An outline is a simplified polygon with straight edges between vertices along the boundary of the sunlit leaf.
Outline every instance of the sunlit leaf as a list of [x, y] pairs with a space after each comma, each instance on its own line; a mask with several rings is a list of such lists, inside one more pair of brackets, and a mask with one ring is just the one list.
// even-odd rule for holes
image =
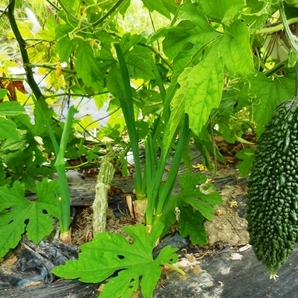
[[222, 60], [218, 55], [218, 48], [214, 46], [208, 54], [204, 55], [202, 60], [190, 70], [188, 77], [188, 83], [185, 95], [185, 110], [189, 117], [189, 123], [190, 127], [195, 134], [199, 134], [202, 128], [208, 120], [211, 110], [219, 105], [221, 99], [223, 83], [223, 64]]
[[234, 19], [237, 15], [238, 16], [242, 9], [244, 8], [245, 2], [244, 0], [229, 0], [207, 1], [200, 1], [196, 0], [201, 4], [203, 8], [205, 13], [211, 18], [213, 18], [217, 21], [220, 21], [224, 23], [227, 23]]
[[237, 74], [245, 76], [253, 72], [254, 69], [252, 53], [251, 49], [249, 31], [246, 25], [240, 21], [235, 21], [229, 28], [227, 25], [224, 35], [220, 41], [220, 54], [227, 69], [233, 74]]
[[93, 88], [97, 91], [102, 91], [103, 87], [103, 74], [99, 68], [99, 64], [95, 58], [93, 51], [89, 43], [85, 41], [80, 40], [75, 54], [76, 56], [76, 67], [77, 73], [79, 78], [82, 78], [83, 82], [88, 86]]

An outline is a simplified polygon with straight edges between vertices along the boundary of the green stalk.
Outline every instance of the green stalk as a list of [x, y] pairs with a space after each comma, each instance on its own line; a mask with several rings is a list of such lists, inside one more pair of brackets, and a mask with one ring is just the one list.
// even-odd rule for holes
[[160, 194], [159, 199], [157, 202], [156, 214], [155, 219], [157, 223], [160, 220], [162, 216], [162, 212], [165, 205], [168, 201], [171, 195], [176, 179], [179, 169], [184, 150], [185, 150], [185, 146], [189, 138], [190, 133], [188, 120], [188, 116], [189, 115], [185, 114], [184, 121], [181, 133], [180, 132], [180, 137], [178, 141], [174, 157], [171, 166], [170, 171], [165, 184]]
[[69, 231], [70, 221], [70, 199], [68, 183], [65, 168], [65, 162], [64, 157], [67, 144], [72, 125], [72, 121], [73, 117], [76, 112], [76, 110], [72, 105], [68, 111], [67, 117], [63, 131], [59, 148], [55, 163], [55, 167], [59, 177], [59, 181], [61, 193], [61, 197], [59, 197], [58, 202], [58, 208], [60, 220], [60, 229], [62, 235]]
[[125, 120], [127, 128], [134, 160], [135, 168], [135, 188], [136, 194], [138, 199], [145, 199], [145, 186], [142, 175], [140, 157], [139, 150], [138, 137], [135, 120], [134, 113], [134, 107], [133, 100], [130, 83], [129, 75], [126, 63], [119, 43], [115, 43], [115, 47], [120, 67], [121, 75], [122, 75], [123, 83], [125, 89], [125, 93], [123, 94], [123, 98], [119, 98], [121, 106]]

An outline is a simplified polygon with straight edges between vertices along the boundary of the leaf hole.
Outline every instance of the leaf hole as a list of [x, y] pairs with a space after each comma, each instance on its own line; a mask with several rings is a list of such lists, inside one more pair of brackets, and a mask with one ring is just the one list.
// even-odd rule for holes
[[119, 260], [120, 259], [124, 259], [124, 256], [122, 255], [118, 255]]
[[43, 214], [48, 214], [47, 210], [43, 209], [42, 213], [43, 211]]

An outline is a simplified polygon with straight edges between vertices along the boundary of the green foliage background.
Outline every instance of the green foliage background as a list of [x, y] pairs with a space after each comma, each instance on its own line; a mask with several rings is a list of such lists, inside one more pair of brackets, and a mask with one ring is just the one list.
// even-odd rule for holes
[[[214, 141], [214, 136], [219, 136], [229, 143], [241, 142], [247, 145], [246, 134], [253, 134], [259, 138], [277, 105], [294, 95], [297, 55], [291, 49], [283, 31], [278, 8], [279, 2], [284, 3], [289, 25], [297, 23], [295, 1], [258, 0], [182, 1], [164, 0], [150, 1], [108, 0], [104, 1], [86, 0], [34, 1], [34, 5], [29, 1], [17, 1], [15, 13], [29, 56], [25, 66], [43, 76], [44, 84], [40, 86], [45, 100], [40, 103], [41, 111], [37, 109], [30, 96], [22, 90], [15, 89], [16, 97], [9, 93], [7, 86], [14, 81], [24, 81], [26, 76], [12, 74], [11, 69], [21, 63], [20, 54], [13, 34], [6, 17], [8, 1], [1, 0], [1, 19], [0, 71], [2, 75], [0, 95], [4, 102], [0, 104], [0, 170], [1, 184], [0, 216], [12, 219], [15, 205], [7, 205], [5, 193], [15, 193], [20, 202], [24, 200], [23, 189], [39, 193], [41, 187], [54, 171], [53, 146], [44, 119], [48, 121], [55, 137], [60, 141], [65, 125], [51, 107], [61, 101], [65, 103], [71, 98], [77, 100], [77, 109], [84, 100], [92, 98], [99, 110], [108, 102], [110, 116], [107, 126], [97, 131], [90, 144], [90, 137], [86, 138], [92, 127], [99, 128], [90, 116], [75, 121], [65, 153], [65, 159], [85, 158], [81, 166], [99, 163], [100, 156], [108, 154], [112, 158], [116, 157], [124, 174], [128, 169], [124, 158], [130, 146], [127, 136], [132, 128], [135, 140], [145, 144], [152, 162], [143, 178], [150, 183], [148, 189], [140, 187], [144, 195], [151, 195], [155, 198], [166, 196], [164, 201], [153, 201], [147, 223], [153, 224], [153, 218], [163, 217], [163, 226], [166, 230], [175, 220], [173, 209], [179, 205], [182, 220], [178, 227], [184, 236], [189, 235], [193, 243], [206, 244], [207, 238], [202, 224], [205, 219], [212, 220], [213, 205], [220, 203], [220, 198], [214, 190], [206, 192], [196, 188], [197, 184], [204, 185], [207, 177], [188, 173], [180, 179], [181, 194], [170, 199], [168, 191], [155, 176], [161, 177], [164, 169], [159, 164], [164, 165], [172, 151], [181, 151], [178, 140], [190, 138], [196, 145], [209, 169], [213, 171], [213, 159], [224, 161]], [[249, 172], [254, 155], [252, 148], [246, 148], [237, 154], [242, 161], [239, 165], [240, 174], [245, 175]], [[42, 27], [36, 31], [24, 12], [26, 6], [31, 7]], [[10, 245], [3, 248], [3, 254], [18, 241], [22, 230], [13, 235]], [[130, 85], [124, 83], [123, 64], [128, 70]], [[23, 108], [28, 106], [32, 108], [33, 122]], [[163, 148], [160, 159], [156, 159], [155, 154], [159, 148]], [[8, 223], [0, 227], [0, 232], [12, 227]], [[40, 235], [33, 234], [32, 240], [39, 241]], [[42, 205], [43, 199], [38, 198], [36, 208]], [[123, 53], [124, 63], [120, 63], [119, 53]], [[32, 236], [29, 219], [27, 234]], [[47, 201], [51, 201], [54, 193], [50, 192]], [[152, 289], [145, 286], [146, 292], [150, 294]], [[137, 228], [139, 239], [142, 228]], [[56, 212], [48, 211], [52, 216], [56, 216]], [[168, 251], [169, 261], [173, 251]], [[128, 104], [132, 98], [133, 108]], [[18, 102], [8, 102], [13, 98]], [[187, 153], [183, 157], [187, 163]]]

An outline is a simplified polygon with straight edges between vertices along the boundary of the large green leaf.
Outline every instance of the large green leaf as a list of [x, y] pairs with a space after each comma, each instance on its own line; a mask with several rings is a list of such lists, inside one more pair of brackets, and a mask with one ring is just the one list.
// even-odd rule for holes
[[129, 72], [130, 76], [130, 78], [135, 79], [143, 79], [146, 81], [151, 79], [155, 79], [155, 76], [152, 69], [153, 62], [152, 55], [150, 50], [146, 48], [138, 46], [135, 46], [134, 48], [125, 54], [125, 58]]
[[245, 76], [253, 72], [254, 68], [250, 40], [249, 31], [246, 25], [240, 21], [236, 20], [230, 27], [226, 26], [224, 35], [220, 41], [220, 55], [222, 56], [224, 63], [227, 68], [233, 75], [237, 74]]
[[11, 120], [10, 119], [0, 118], [0, 140], [9, 139], [17, 140], [19, 137], [18, 133], [17, 132], [17, 127], [15, 123]]
[[70, 56], [73, 51], [78, 43], [78, 39], [74, 38], [75, 39], [70, 39], [68, 35], [66, 35], [64, 36], [58, 40], [56, 48], [56, 50], [60, 58], [61, 63], [62, 62], [66, 62], [69, 61]]
[[80, 40], [78, 44], [77, 49], [75, 53], [76, 59], [76, 68], [78, 77], [82, 79], [86, 86], [91, 87], [97, 91], [102, 91], [104, 78], [98, 63], [94, 56], [93, 49], [87, 41]]
[[240, 14], [241, 10], [243, 9], [245, 5], [245, 1], [243, 0], [221, 0], [201, 1], [197, 0], [198, 3], [201, 3], [202, 6], [205, 14], [209, 16], [210, 18], [223, 23], [227, 23], [231, 21]]
[[171, 16], [170, 13], [174, 14], [178, 7], [174, 1], [168, 0], [157, 0], [153, 1], [149, 0], [142, 0], [143, 3], [146, 8], [151, 12], [156, 11], [161, 14], [170, 19]]
[[7, 253], [9, 249], [14, 248], [19, 242], [26, 228], [28, 239], [38, 243], [41, 239], [52, 231], [53, 223], [51, 216], [58, 217], [56, 198], [57, 186], [57, 181], [48, 182], [46, 178], [37, 185], [37, 201], [30, 201], [24, 197], [24, 185], [17, 181], [11, 187], [7, 185], [0, 187], [0, 257], [3, 257]]
[[25, 112], [25, 110], [23, 106], [18, 102], [14, 101], [9, 101], [11, 102], [1, 102], [0, 105], [0, 116], [15, 116], [26, 113]]
[[191, 56], [197, 51], [202, 48], [206, 45], [220, 36], [221, 34], [215, 31], [210, 25], [207, 19], [202, 13], [199, 8], [196, 4], [187, 2], [182, 5], [179, 11], [179, 24], [168, 29], [161, 29], [151, 40], [165, 36], [163, 43], [163, 49], [165, 53], [168, 57], [172, 59], [176, 57], [180, 51], [187, 51], [191, 52]]
[[275, 79], [268, 78], [263, 73], [258, 73], [258, 75], [252, 75], [248, 77], [250, 84], [250, 88], [249, 92], [251, 96], [256, 98], [256, 100], [252, 102], [252, 111], [251, 111], [253, 120], [257, 125], [254, 131], [259, 135], [260, 135], [271, 118], [272, 114], [277, 106], [279, 104], [283, 101], [291, 98], [294, 94], [295, 90], [296, 80], [292, 74], [287, 76], [281, 77], [275, 77]]
[[168, 247], [163, 248], [157, 258], [153, 259], [152, 250], [163, 229], [163, 224], [159, 223], [154, 226], [150, 235], [146, 235], [146, 227], [142, 225], [124, 227], [125, 232], [133, 238], [133, 243], [131, 244], [122, 235], [106, 232], [97, 234], [92, 241], [81, 246], [81, 252], [78, 260], [73, 260], [67, 261], [65, 265], [56, 267], [52, 272], [61, 277], [72, 279], [78, 278], [83, 282], [93, 283], [100, 282], [117, 272], [117, 275], [112, 278], [104, 287], [100, 297], [105, 298], [115, 297], [130, 298], [132, 294], [141, 286], [141, 290], [144, 297], [152, 297], [152, 293], [161, 273], [161, 265], [177, 261], [177, 255], [174, 253], [176, 249]]
[[193, 67], [189, 73], [185, 97], [185, 110], [189, 117], [189, 125], [193, 132], [198, 135], [201, 131], [202, 128], [208, 120], [211, 110], [218, 107], [221, 99], [223, 84], [223, 65], [222, 60], [218, 55], [219, 48], [213, 45], [211, 49], [202, 59], [197, 65]]

